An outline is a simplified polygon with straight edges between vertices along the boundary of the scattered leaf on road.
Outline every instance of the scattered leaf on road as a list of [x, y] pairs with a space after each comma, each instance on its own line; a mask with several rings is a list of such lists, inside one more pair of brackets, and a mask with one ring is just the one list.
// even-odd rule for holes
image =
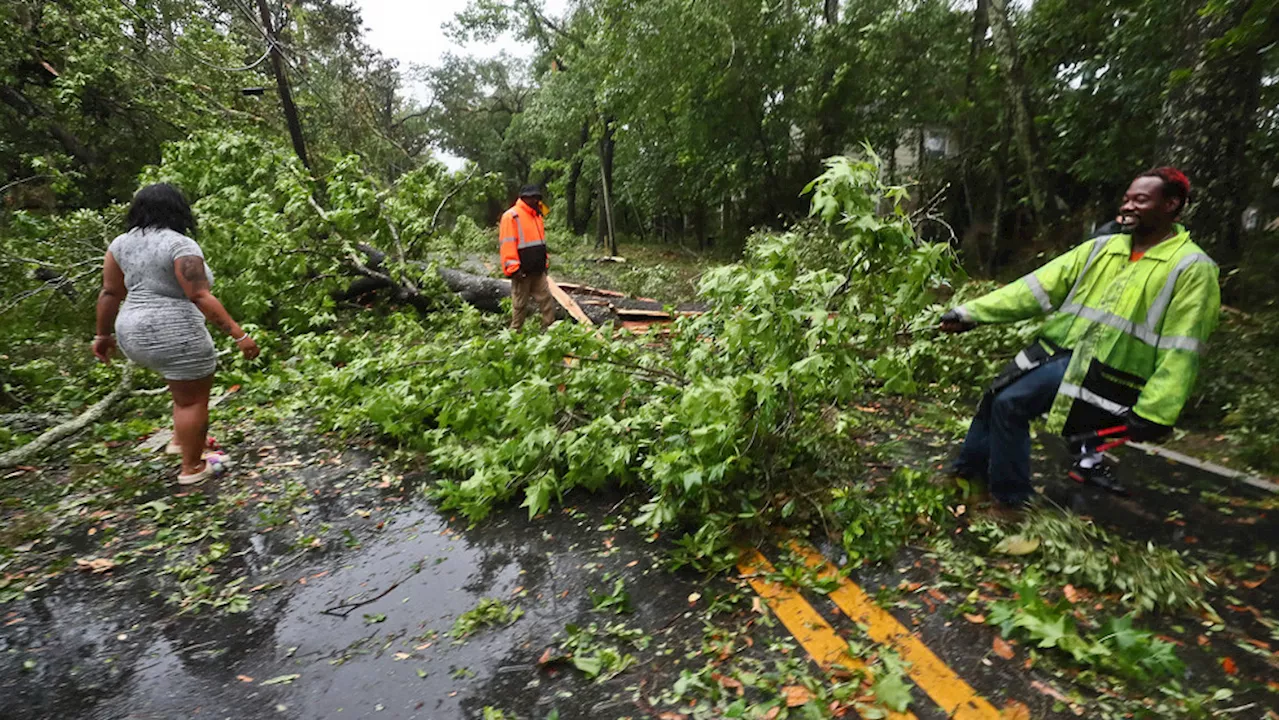
[[116, 564], [113, 560], [106, 558], [80, 558], [76, 560], [78, 568], [85, 570], [89, 570], [95, 573], [104, 573], [114, 568]]
[[790, 685], [782, 687], [782, 693], [786, 703], [787, 707], [797, 707], [805, 704], [812, 700], [813, 695], [808, 689], [803, 686], [795, 685]]
[[1034, 688], [1043, 694], [1065, 703], [1070, 702], [1068, 698], [1060, 692], [1051, 686], [1038, 680], [1032, 680], [1030, 684]]
[[994, 637], [992, 645], [992, 650], [999, 656], [1004, 659], [1008, 660], [1014, 658], [1014, 651], [1011, 645], [1002, 638]]
[[1233, 659], [1229, 657], [1223, 657], [1220, 661], [1225, 672], [1230, 675], [1235, 675], [1238, 673], [1238, 669], [1237, 665]]
[[1031, 720], [1031, 715], [1030, 710], [1027, 705], [1015, 700], [1008, 700], [1000, 715], [1001, 720]]
[[728, 677], [714, 672], [711, 677], [716, 680], [723, 688], [736, 691], [737, 695], [742, 696], [744, 693], [744, 687], [742, 682], [734, 678]]
[[235, 677], [242, 682], [249, 683], [253, 682], [254, 679], [250, 676], [248, 676], [243, 674], [239, 674]]
[[301, 674], [287, 674], [271, 678], [260, 683], [261, 686], [265, 686], [279, 684], [289, 684], [299, 678]]
[[964, 618], [971, 623], [982, 624], [986, 622], [986, 618], [984, 614], [975, 614], [965, 613]]

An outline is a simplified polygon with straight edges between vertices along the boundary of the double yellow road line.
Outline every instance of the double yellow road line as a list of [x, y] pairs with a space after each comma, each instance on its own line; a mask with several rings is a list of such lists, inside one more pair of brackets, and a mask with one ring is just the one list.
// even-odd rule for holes
[[[844, 576], [819, 553], [809, 546], [793, 543], [791, 547], [809, 567], [818, 571], [820, 577], [838, 580], [838, 587], [827, 596], [849, 619], [866, 627], [869, 636], [875, 642], [895, 650], [906, 663], [906, 673], [949, 717], [958, 720], [999, 720], [1002, 714], [936, 656], [922, 641], [877, 604], [857, 585]], [[751, 549], [743, 552], [738, 565], [740, 572], [788, 630], [821, 668], [828, 669], [837, 664], [855, 671], [865, 667], [865, 663], [849, 654], [847, 643], [798, 590], [770, 580], [769, 576], [775, 573], [775, 567], [758, 551]], [[889, 713], [896, 720], [916, 719], [914, 713]]]

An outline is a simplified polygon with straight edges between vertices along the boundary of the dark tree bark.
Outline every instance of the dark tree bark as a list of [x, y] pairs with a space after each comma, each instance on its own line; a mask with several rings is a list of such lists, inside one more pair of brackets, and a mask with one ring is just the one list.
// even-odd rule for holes
[[582, 173], [583, 160], [581, 156], [582, 149], [587, 145], [590, 135], [590, 121], [584, 121], [581, 128], [579, 145], [574, 155], [566, 180], [565, 198], [566, 204], [566, 224], [569, 231], [575, 234], [581, 234], [585, 229], [585, 221], [580, 226], [577, 209], [577, 186]]
[[601, 169], [601, 212], [598, 219], [597, 248], [603, 239], [609, 255], [616, 256], [618, 252], [612, 207], [613, 165], [615, 146], [613, 124], [613, 118], [607, 116], [603, 121], [602, 137], [599, 143], [599, 150]]
[[974, 100], [975, 81], [983, 48], [986, 43], [988, 0], [978, 0], [975, 8], [971, 29], [968, 61], [966, 67], [964, 95], [965, 117], [961, 127], [959, 141], [960, 151], [961, 180], [965, 206], [970, 226], [974, 226], [980, 223], [977, 210], [979, 206], [974, 197], [973, 189], [977, 184], [974, 179], [971, 163], [977, 150], [973, 146], [973, 134], [972, 129], [977, 106]]
[[1198, 242], [1211, 249], [1219, 262], [1233, 264], [1240, 259], [1243, 249], [1242, 213], [1262, 188], [1261, 166], [1248, 152], [1250, 134], [1257, 131], [1261, 88], [1267, 55], [1261, 50], [1277, 41], [1277, 21], [1275, 0], [1225, 2], [1217, 12], [1189, 17], [1184, 66], [1191, 74], [1172, 83], [1161, 118], [1161, 128], [1169, 164], [1179, 167], [1191, 178], [1194, 201], [1184, 217]]
[[1037, 222], [1041, 223], [1047, 206], [1045, 192], [1041, 181], [1038, 140], [1033, 121], [1029, 89], [1023, 73], [1022, 65], [1008, 12], [1006, 0], [988, 0], [988, 21], [991, 27], [993, 43], [1004, 80], [1012, 119], [1011, 129], [1015, 145], [1023, 165], [1024, 185]]
[[36, 105], [19, 90], [11, 87], [0, 87], [0, 101], [14, 109], [18, 114], [38, 123], [43, 123], [46, 131], [71, 155], [83, 165], [93, 165], [98, 163], [97, 154], [77, 137], [50, 117], [48, 113]]
[[311, 169], [301, 124], [296, 107], [293, 101], [288, 79], [284, 69], [282, 57], [279, 49], [277, 32], [273, 25], [265, 0], [257, 0], [257, 5], [265, 31], [271, 44], [271, 61], [284, 114], [295, 153], [306, 168]]

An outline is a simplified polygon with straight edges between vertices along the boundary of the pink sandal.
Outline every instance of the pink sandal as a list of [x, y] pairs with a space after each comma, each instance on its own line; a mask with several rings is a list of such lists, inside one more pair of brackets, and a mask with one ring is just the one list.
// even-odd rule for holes
[[178, 484], [183, 485], [199, 484], [207, 479], [222, 476], [231, 463], [226, 455], [220, 452], [206, 452], [203, 456], [205, 467], [198, 472], [190, 474], [179, 474], [177, 480]]

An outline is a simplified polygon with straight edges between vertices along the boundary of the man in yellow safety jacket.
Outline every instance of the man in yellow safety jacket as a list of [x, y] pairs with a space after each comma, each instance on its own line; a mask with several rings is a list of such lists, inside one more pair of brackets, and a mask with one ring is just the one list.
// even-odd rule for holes
[[[1015, 282], [943, 314], [940, 330], [961, 333], [981, 323], [1009, 322], [1040, 316], [1048, 318], [1036, 342], [1022, 351], [1002, 372], [985, 395], [952, 470], [962, 478], [986, 478], [991, 494], [1001, 506], [1020, 507], [1031, 499], [1029, 422], [1047, 411], [1049, 430], [1069, 436], [1123, 425], [1130, 440], [1155, 440], [1170, 432], [1192, 390], [1206, 341], [1216, 325], [1220, 304], [1217, 266], [1175, 221], [1188, 200], [1191, 184], [1180, 170], [1164, 167], [1142, 173], [1129, 185], [1119, 216], [1124, 232], [1092, 239]], [[1118, 488], [1097, 451], [1085, 446], [1070, 474], [1079, 481]]]
[[519, 197], [513, 206], [503, 213], [500, 223], [500, 257], [504, 274], [511, 279], [511, 293], [513, 309], [511, 328], [518, 331], [524, 323], [530, 302], [536, 302], [540, 309], [543, 329], [555, 321], [556, 304], [548, 284], [549, 256], [547, 252], [543, 218], [547, 207], [542, 202], [542, 191], [537, 185], [526, 185], [521, 189]]

